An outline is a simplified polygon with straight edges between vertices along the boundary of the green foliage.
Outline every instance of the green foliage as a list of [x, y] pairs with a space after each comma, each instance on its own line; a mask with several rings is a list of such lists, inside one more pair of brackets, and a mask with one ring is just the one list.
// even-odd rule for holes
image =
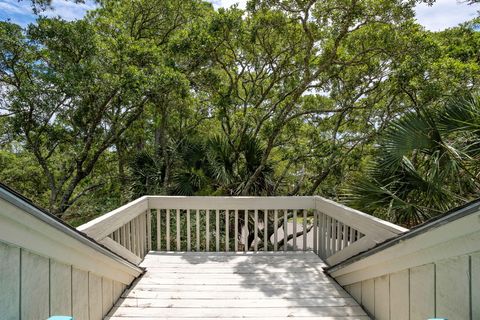
[[[478, 99], [468, 98], [480, 88], [480, 35], [475, 29], [478, 19], [441, 32], [428, 32], [415, 22], [413, 7], [418, 1], [381, 0], [361, 1], [338, 0], [304, 1], [250, 0], [245, 11], [236, 7], [214, 10], [210, 3], [197, 0], [138, 0], [128, 1], [104, 0], [82, 20], [67, 22], [60, 19], [39, 18], [37, 23], [25, 28], [6, 22], [0, 22], [0, 136], [1, 156], [0, 179], [12, 185], [65, 219], [78, 224], [143, 194], [213, 195], [303, 195], [318, 194], [339, 200], [346, 186], [350, 187], [350, 203], [370, 213], [410, 226], [478, 194]], [[461, 102], [446, 104], [454, 96]], [[47, 6], [50, 1], [34, 1]]]

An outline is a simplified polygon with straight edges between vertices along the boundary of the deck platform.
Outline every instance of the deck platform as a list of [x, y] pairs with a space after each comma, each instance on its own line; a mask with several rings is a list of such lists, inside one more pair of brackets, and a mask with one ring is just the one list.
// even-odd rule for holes
[[140, 265], [148, 270], [142, 277], [136, 280], [117, 302], [105, 319], [111, 320], [184, 319], [233, 319], [238, 318], [261, 319], [284, 319], [297, 318], [320, 319], [365, 320], [370, 319], [365, 312], [349, 294], [323, 272], [324, 263], [313, 252], [212, 253], [149, 252]]

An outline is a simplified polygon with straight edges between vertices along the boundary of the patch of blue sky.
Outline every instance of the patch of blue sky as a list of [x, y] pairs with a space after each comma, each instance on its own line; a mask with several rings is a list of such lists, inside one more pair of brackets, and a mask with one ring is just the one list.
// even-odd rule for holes
[[[480, 4], [468, 5], [465, 1], [449, 0], [437, 0], [432, 7], [425, 4], [419, 4], [415, 9], [417, 21], [429, 30], [436, 31], [452, 27], [469, 20], [479, 15]], [[23, 26], [34, 22], [36, 18], [31, 9], [31, 2], [28, 0], [0, 0], [0, 20], [9, 20]], [[50, 17], [59, 16], [66, 20], [72, 20], [82, 18], [88, 10], [95, 8], [94, 1], [87, 1], [83, 4], [76, 4], [72, 1], [60, 0], [53, 0], [52, 5], [53, 9], [44, 12], [41, 14]], [[214, 8], [229, 7], [236, 4], [241, 8], [245, 8], [246, 4], [246, 0], [210, 0]]]

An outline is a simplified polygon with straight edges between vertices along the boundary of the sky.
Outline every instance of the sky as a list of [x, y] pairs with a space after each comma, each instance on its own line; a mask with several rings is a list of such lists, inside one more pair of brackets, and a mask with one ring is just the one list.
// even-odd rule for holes
[[[418, 5], [416, 9], [416, 15], [418, 22], [424, 26], [427, 30], [437, 31], [452, 27], [462, 22], [469, 20], [478, 15], [480, 9], [480, 5], [468, 5], [460, 0], [437, 0], [433, 6], [429, 6], [425, 4]], [[0, 0], [0, 20], [9, 20], [23, 26], [35, 21], [35, 17], [32, 13], [30, 4], [30, 0]], [[53, 4], [54, 10], [49, 10], [43, 13], [45, 16], [60, 16], [67, 20], [82, 18], [86, 11], [95, 7], [92, 1], [87, 0], [85, 4], [76, 4], [72, 2], [63, 0], [53, 0]], [[226, 7], [237, 4], [243, 9], [247, 0], [210, 0], [215, 8]]]

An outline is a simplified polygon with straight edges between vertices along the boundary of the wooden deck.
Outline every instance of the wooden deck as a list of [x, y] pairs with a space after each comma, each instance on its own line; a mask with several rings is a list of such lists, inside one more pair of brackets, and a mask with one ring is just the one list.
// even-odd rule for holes
[[111, 320], [182, 319], [192, 318], [211, 319], [216, 318], [229, 319], [238, 318], [261, 319], [288, 319], [298, 317], [313, 319], [324, 319], [363, 320], [370, 319], [353, 298], [334, 281], [323, 273], [323, 262], [313, 253], [306, 252], [222, 253], [172, 253], [150, 252], [141, 264], [148, 271], [126, 291], [115, 305], [106, 318]]

